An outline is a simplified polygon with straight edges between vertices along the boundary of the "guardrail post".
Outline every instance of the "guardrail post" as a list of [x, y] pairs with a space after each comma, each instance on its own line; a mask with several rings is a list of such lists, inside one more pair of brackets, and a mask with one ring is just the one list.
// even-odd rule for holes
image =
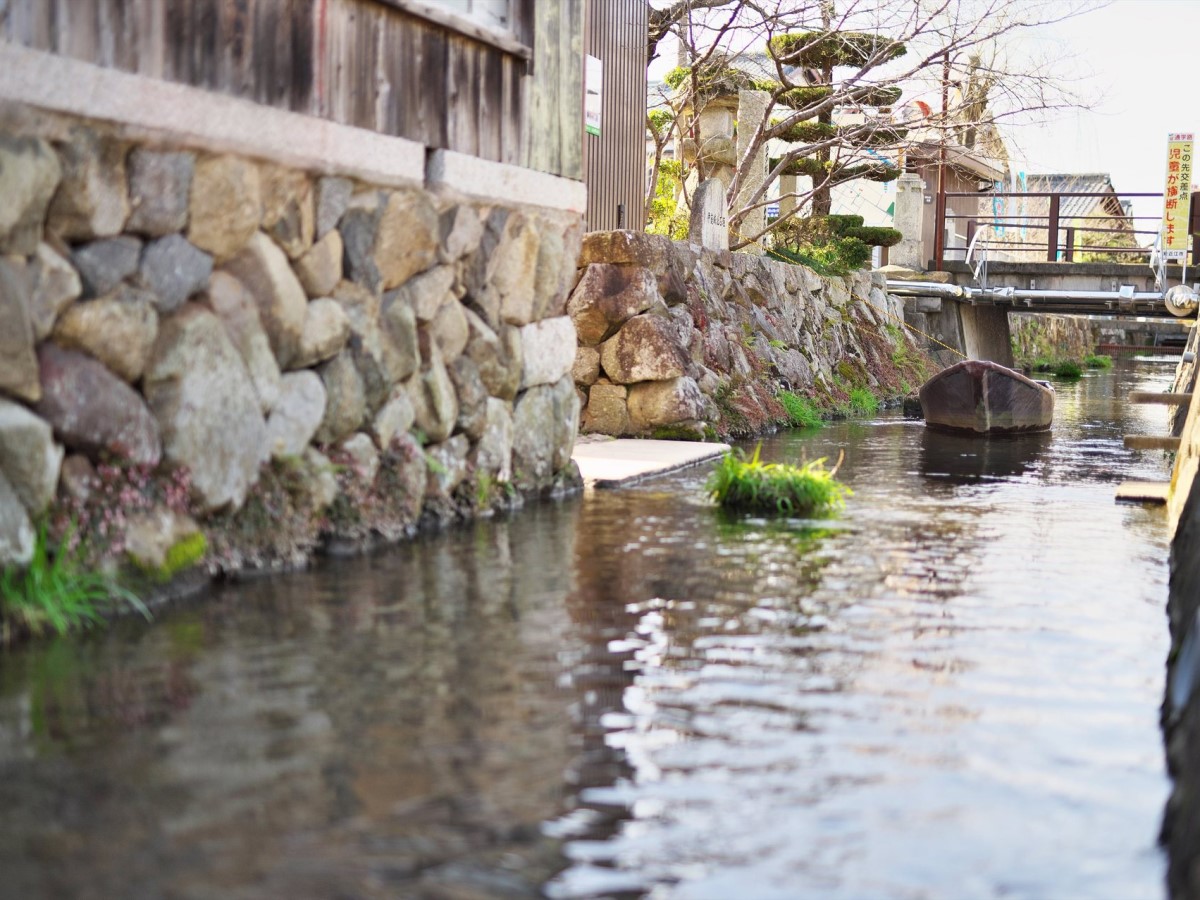
[[936, 228], [934, 238], [934, 252], [933, 267], [934, 271], [943, 271], [944, 263], [946, 216], [946, 197], [944, 192], [939, 190], [936, 196], [935, 215]]
[[1075, 233], [1076, 229], [1073, 227], [1067, 227], [1065, 231], [1065, 248], [1064, 257], [1066, 262], [1073, 262], [1075, 238]]
[[1050, 197], [1048, 232], [1047, 255], [1047, 261], [1052, 262], [1057, 261], [1058, 236], [1061, 195], [1056, 194]]

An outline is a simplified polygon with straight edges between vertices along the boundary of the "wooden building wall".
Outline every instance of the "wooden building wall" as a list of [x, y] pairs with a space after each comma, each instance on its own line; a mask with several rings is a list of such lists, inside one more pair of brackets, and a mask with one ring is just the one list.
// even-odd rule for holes
[[514, 37], [505, 47], [418, 14], [411, 0], [8, 0], [0, 3], [0, 40], [158, 79], [178, 82], [451, 150], [578, 179], [582, 177], [582, 60], [583, 0], [514, 0]]
[[588, 187], [587, 226], [589, 230], [608, 230], [622, 228], [640, 231], [645, 227], [647, 74], [648, 3], [644, 0], [588, 0], [588, 18], [585, 40], [586, 53], [600, 59], [603, 64], [601, 135], [584, 135], [584, 179]]

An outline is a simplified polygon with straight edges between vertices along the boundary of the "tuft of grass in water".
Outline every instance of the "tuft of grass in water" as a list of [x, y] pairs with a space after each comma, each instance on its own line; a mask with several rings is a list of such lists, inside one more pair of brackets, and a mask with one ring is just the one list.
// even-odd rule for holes
[[1032, 362], [1031, 369], [1035, 372], [1048, 372], [1053, 371], [1055, 364], [1052, 360], [1044, 357], [1039, 357]]
[[859, 388], [853, 388], [849, 391], [850, 396], [848, 405], [851, 412], [858, 415], [873, 415], [879, 410], [879, 399], [873, 392], [866, 388]]
[[800, 466], [776, 463], [766, 463], [760, 460], [761, 442], [749, 460], [741, 450], [730, 451], [721, 458], [706, 485], [709, 496], [724, 508], [806, 515], [840, 508], [853, 491], [835, 479], [836, 469], [826, 469], [824, 458], [808, 462]]
[[1112, 356], [1105, 354], [1089, 354], [1084, 359], [1084, 364], [1087, 368], [1102, 369], [1108, 369], [1113, 367], [1113, 360]]
[[823, 424], [823, 418], [813, 401], [790, 391], [781, 391], [777, 396], [777, 398], [786, 411], [789, 425], [799, 428], [820, 428]]
[[1083, 369], [1081, 365], [1077, 362], [1072, 360], [1064, 360], [1057, 363], [1054, 368], [1054, 374], [1058, 377], [1066, 379], [1077, 379], [1082, 377]]
[[51, 632], [62, 634], [75, 629], [86, 629], [102, 621], [104, 612], [121, 603], [127, 604], [148, 619], [151, 615], [139, 598], [118, 584], [108, 574], [82, 569], [78, 548], [71, 550], [70, 533], [54, 552], [50, 551], [46, 527], [44, 523], [38, 530], [32, 561], [24, 573], [13, 567], [0, 571], [0, 642], [7, 643], [18, 634], [26, 632], [35, 637]]

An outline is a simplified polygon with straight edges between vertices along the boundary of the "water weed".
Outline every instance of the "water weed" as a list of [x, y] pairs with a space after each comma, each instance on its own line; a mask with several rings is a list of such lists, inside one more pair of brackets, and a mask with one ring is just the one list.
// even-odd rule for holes
[[1105, 354], [1089, 354], [1084, 359], [1084, 364], [1087, 368], [1102, 369], [1109, 369], [1113, 367], [1113, 360], [1112, 356]]
[[151, 616], [139, 598], [119, 585], [107, 574], [82, 568], [79, 548], [72, 549], [71, 535], [67, 535], [55, 551], [50, 551], [46, 525], [42, 524], [38, 531], [32, 560], [24, 573], [13, 567], [0, 571], [0, 643], [8, 643], [19, 634], [26, 633], [36, 637], [50, 632], [61, 634], [71, 630], [88, 628], [100, 622], [105, 612], [122, 603], [128, 605], [147, 618]]
[[1072, 360], [1065, 360], [1057, 363], [1054, 368], [1054, 374], [1058, 377], [1066, 379], [1077, 379], [1083, 376], [1083, 368], [1079, 363]]
[[749, 460], [741, 450], [732, 450], [721, 458], [705, 486], [710, 498], [725, 508], [804, 515], [829, 511], [843, 506], [845, 498], [853, 492], [835, 478], [837, 467], [827, 469], [824, 458], [799, 465], [762, 462], [760, 443]]
[[787, 421], [790, 426], [800, 428], [817, 428], [823, 425], [822, 415], [812, 400], [789, 391], [781, 391], [776, 397], [787, 412]]

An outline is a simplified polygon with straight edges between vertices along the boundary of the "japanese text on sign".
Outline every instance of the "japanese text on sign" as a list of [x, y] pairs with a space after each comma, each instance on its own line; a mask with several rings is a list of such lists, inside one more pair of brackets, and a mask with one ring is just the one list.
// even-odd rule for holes
[[1168, 146], [1163, 218], [1160, 232], [1161, 240], [1162, 258], [1181, 260], [1186, 256], [1189, 227], [1190, 191], [1192, 173], [1193, 134], [1170, 134]]

